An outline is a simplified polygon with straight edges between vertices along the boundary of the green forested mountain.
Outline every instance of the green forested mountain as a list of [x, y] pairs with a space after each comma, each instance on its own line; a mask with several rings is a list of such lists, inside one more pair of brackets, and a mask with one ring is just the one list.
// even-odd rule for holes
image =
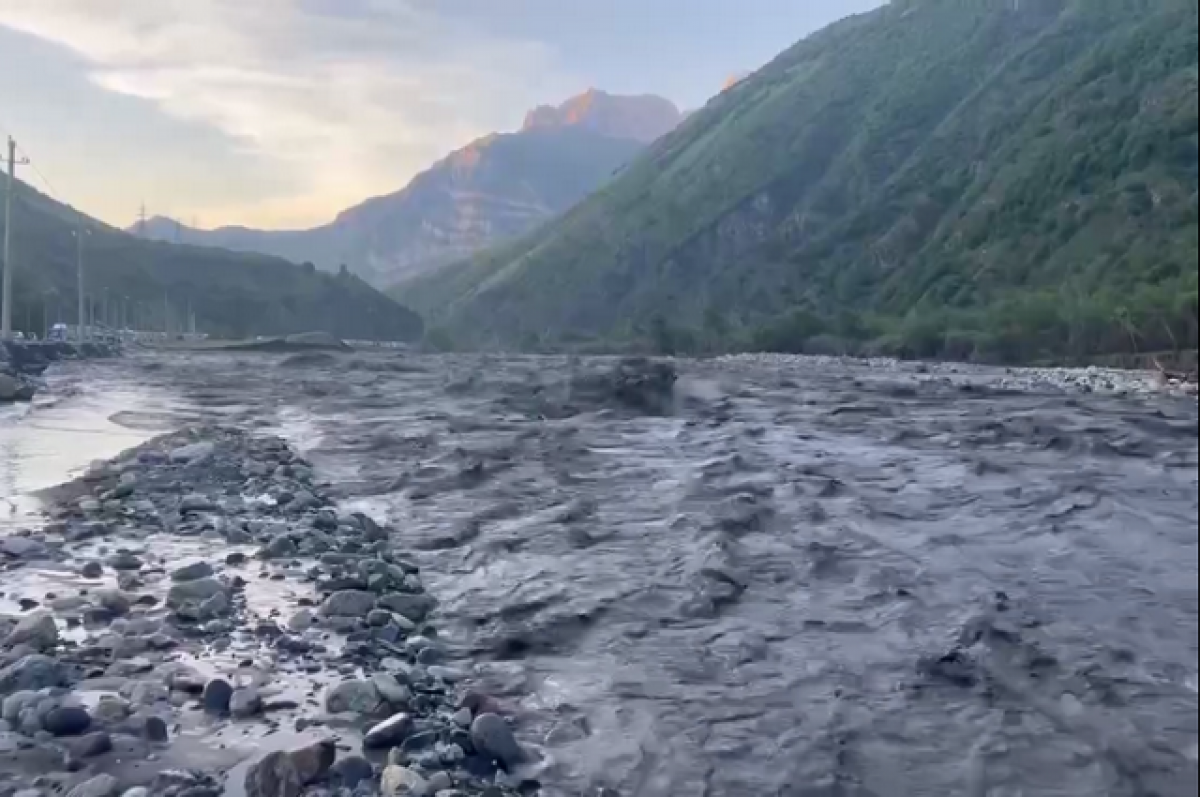
[[430, 315], [440, 331], [478, 346], [648, 339], [663, 348], [747, 347], [822, 351], [865, 348], [908, 355], [1020, 360], [1197, 346], [1197, 6], [1194, 0], [896, 0], [875, 12], [844, 20], [795, 45], [764, 68], [723, 92], [571, 212], [526, 237], [402, 287], [398, 295]]
[[[420, 338], [423, 324], [418, 316], [348, 273], [330, 274], [268, 256], [140, 239], [84, 216], [85, 229], [85, 293], [97, 320], [135, 323], [142, 329], [184, 331], [193, 313], [198, 331], [229, 337], [325, 330], [345, 338], [404, 340]], [[41, 334], [47, 323], [77, 322], [77, 241], [73, 234], [82, 219], [78, 213], [18, 181], [13, 210], [14, 327]]]

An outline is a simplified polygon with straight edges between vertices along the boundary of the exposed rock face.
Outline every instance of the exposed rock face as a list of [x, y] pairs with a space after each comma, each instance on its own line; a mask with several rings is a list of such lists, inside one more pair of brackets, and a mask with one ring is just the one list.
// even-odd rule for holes
[[627, 96], [613, 95], [593, 88], [557, 106], [539, 106], [526, 115], [523, 130], [554, 128], [578, 127], [608, 136], [650, 143], [673, 129], [682, 119], [679, 109], [667, 99], [655, 95]]
[[721, 88], [721, 91], [725, 91], [737, 85], [747, 78], [751, 73], [747, 71], [741, 71], [730, 74], [725, 80]]

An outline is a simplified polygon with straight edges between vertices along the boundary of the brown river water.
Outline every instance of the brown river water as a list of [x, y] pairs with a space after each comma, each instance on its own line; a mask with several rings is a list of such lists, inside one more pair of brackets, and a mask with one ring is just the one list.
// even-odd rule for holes
[[197, 419], [218, 420], [282, 434], [304, 451], [344, 507], [365, 510], [398, 529], [421, 566], [446, 637], [473, 652], [478, 682], [519, 709], [521, 735], [550, 756], [545, 794], [582, 795], [606, 786], [633, 797], [779, 795], [1183, 795], [1197, 792], [1197, 409], [1193, 399], [1002, 391], [966, 369], [956, 385], [906, 369], [681, 361], [674, 405], [655, 415], [590, 402], [572, 392], [571, 374], [608, 364], [546, 357], [425, 357], [372, 353], [288, 359], [279, 355], [137, 355], [116, 363], [66, 365], [51, 373], [51, 388], [33, 409], [0, 408], [0, 527], [29, 521], [40, 490], [154, 434]]

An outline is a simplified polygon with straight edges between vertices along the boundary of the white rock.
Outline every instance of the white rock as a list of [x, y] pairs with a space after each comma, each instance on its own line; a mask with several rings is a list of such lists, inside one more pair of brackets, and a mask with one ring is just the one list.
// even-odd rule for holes
[[209, 441], [204, 441], [182, 446], [172, 450], [169, 457], [172, 462], [179, 463], [187, 463], [197, 461], [211, 456], [214, 450], [214, 444]]
[[381, 778], [381, 791], [384, 797], [426, 797], [429, 793], [429, 784], [423, 777], [416, 772], [405, 767], [391, 765], [384, 768]]

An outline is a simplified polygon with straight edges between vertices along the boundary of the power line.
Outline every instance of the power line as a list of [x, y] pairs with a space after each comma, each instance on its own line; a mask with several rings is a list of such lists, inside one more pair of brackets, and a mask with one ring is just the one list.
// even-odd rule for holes
[[30, 166], [36, 174], [46, 186], [51, 196], [56, 199], [66, 204], [61, 194], [45, 174], [39, 168], [36, 162], [24, 147], [19, 148], [24, 154], [25, 164]]

